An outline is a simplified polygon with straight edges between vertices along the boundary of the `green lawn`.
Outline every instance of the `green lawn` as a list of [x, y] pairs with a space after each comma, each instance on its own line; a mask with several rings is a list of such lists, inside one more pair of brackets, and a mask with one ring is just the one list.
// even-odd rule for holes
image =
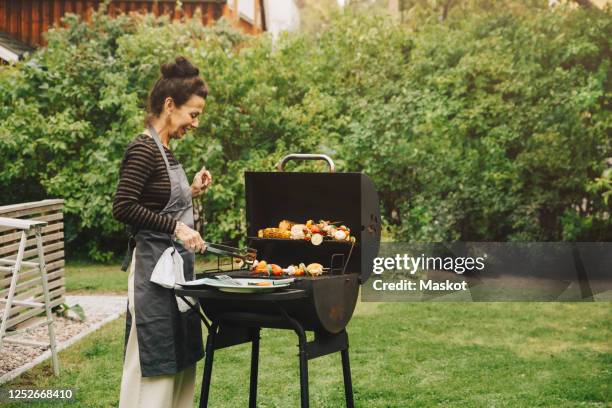
[[[95, 294], [99, 293], [112, 294], [123, 294], [127, 293], [127, 285], [128, 273], [121, 270], [119, 265], [115, 264], [111, 265], [95, 264], [79, 262], [70, 262], [65, 266], [66, 280], [66, 290], [72, 294]], [[206, 268], [210, 268], [214, 265], [209, 262], [205, 263], [199, 258], [196, 264], [196, 271], [201, 271]]]
[[[351, 344], [351, 359], [356, 405], [362, 407], [585, 407], [611, 407], [612, 361], [612, 305], [608, 303], [360, 303], [348, 328]], [[122, 319], [112, 323], [60, 354], [62, 372], [59, 378], [52, 377], [48, 362], [10, 383], [7, 387], [69, 387], [75, 390], [79, 406], [96, 407], [117, 406], [122, 366], [122, 345], [125, 324]], [[299, 384], [296, 337], [289, 331], [265, 330], [262, 335], [259, 386], [259, 407], [299, 407]], [[216, 355], [211, 390], [211, 407], [238, 407], [247, 405], [250, 348], [244, 345], [218, 351]], [[339, 407], [343, 405], [342, 373], [339, 354], [310, 361], [310, 394], [312, 407]], [[32, 407], [60, 407], [60, 403], [28, 404]], [[202, 371], [201, 361], [198, 365], [198, 390]]]
[[105, 265], [86, 263], [77, 263], [73, 262], [67, 264], [65, 268], [66, 284], [66, 290], [72, 294], [90, 294], [103, 293], [107, 294], [120, 293], [127, 293], [127, 284], [128, 274], [120, 269], [120, 265]]

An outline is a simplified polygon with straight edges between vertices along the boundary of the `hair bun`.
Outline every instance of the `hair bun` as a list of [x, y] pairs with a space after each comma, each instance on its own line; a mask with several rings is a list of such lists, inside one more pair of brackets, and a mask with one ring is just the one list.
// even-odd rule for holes
[[180, 56], [175, 59], [175, 62], [162, 65], [161, 70], [162, 76], [167, 79], [174, 78], [190, 78], [195, 77], [199, 75], [199, 69], [193, 65], [185, 57]]

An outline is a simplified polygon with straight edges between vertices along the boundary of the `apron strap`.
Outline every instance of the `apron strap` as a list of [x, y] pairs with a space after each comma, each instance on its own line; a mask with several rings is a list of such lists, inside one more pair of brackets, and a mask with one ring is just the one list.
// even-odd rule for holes
[[160, 151], [166, 166], [169, 175], [169, 173], [170, 167], [165, 150], [160, 140], [159, 136], [157, 132], [153, 126], [149, 126], [149, 130], [159, 150]]
[[128, 240], [128, 245], [127, 249], [126, 254], [122, 263], [121, 268], [122, 271], [126, 272], [128, 269], [132, 260], [132, 258], [133, 252], [136, 246], [136, 243], [134, 235], [130, 235], [130, 236]]
[[[172, 193], [172, 185], [177, 182], [180, 183], [180, 181], [173, 178], [172, 174], [172, 170], [170, 165], [164, 148], [160, 140], [159, 136], [157, 132], [153, 126], [149, 126], [149, 130], [161, 154], [166, 166], [166, 168], [171, 186], [171, 195]], [[166, 209], [172, 201], [172, 196], [168, 202], [168, 203], [164, 209], [159, 213], [162, 215], [166, 215]], [[191, 200], [189, 200], [189, 204], [180, 210], [192, 208]], [[178, 168], [184, 175], [184, 171], [179, 164]], [[171, 237], [171, 242], [173, 241]]]

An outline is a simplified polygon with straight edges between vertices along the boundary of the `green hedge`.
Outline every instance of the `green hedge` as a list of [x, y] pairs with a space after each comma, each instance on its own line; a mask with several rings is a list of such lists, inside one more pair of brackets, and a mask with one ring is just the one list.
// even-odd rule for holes
[[[286, 36], [273, 45], [268, 36], [248, 37], [222, 23], [204, 28], [195, 20], [178, 23], [150, 16], [109, 18], [102, 9], [88, 26], [73, 16], [66, 18], [67, 27], [49, 31], [49, 47], [38, 50], [28, 61], [0, 69], [0, 182], [2, 204], [58, 196], [66, 199], [67, 240], [72, 248], [86, 248], [90, 257], [108, 260], [122, 242], [123, 227], [112, 219], [111, 206], [123, 150], [141, 129], [147, 91], [159, 73], [159, 65], [182, 54], [199, 66], [212, 91], [199, 129], [173, 147], [190, 176], [205, 163], [215, 177], [215, 186], [201, 201], [207, 217], [206, 240], [233, 240], [244, 233], [243, 170], [271, 170], [279, 159], [289, 152], [320, 152], [332, 155], [342, 171], [364, 171], [374, 179], [380, 194], [385, 224], [396, 239], [415, 241], [466, 240], [612, 240], [610, 177], [605, 161], [611, 155], [611, 12], [558, 9], [553, 11], [537, 9], [516, 11], [467, 10], [442, 23], [427, 19], [416, 29], [401, 25], [384, 16], [345, 13], [334, 16], [326, 31]], [[317, 163], [299, 166], [317, 169]]]

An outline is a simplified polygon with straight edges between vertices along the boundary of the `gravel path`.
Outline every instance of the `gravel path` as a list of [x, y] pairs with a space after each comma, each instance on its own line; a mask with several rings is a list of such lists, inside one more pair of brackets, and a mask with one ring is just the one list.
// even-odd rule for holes
[[122, 313], [125, 312], [127, 305], [127, 296], [66, 296], [66, 303], [70, 306], [77, 304], [81, 305], [85, 311], [87, 319], [102, 316], [106, 316], [118, 313]]
[[[83, 323], [69, 318], [55, 316], [54, 326], [59, 350], [63, 349], [76, 340], [94, 331], [103, 325], [121, 316], [126, 310], [127, 296], [65, 296], [66, 302], [70, 307], [78, 303], [83, 309], [87, 318]], [[25, 346], [9, 343], [4, 343], [0, 352], [0, 384], [8, 381], [30, 368], [35, 360], [43, 358], [43, 354], [51, 354], [42, 348]], [[30, 332], [17, 335], [13, 338], [18, 338], [42, 341], [48, 341], [48, 333], [46, 325], [37, 328]], [[33, 318], [23, 323], [24, 328], [46, 318]]]

